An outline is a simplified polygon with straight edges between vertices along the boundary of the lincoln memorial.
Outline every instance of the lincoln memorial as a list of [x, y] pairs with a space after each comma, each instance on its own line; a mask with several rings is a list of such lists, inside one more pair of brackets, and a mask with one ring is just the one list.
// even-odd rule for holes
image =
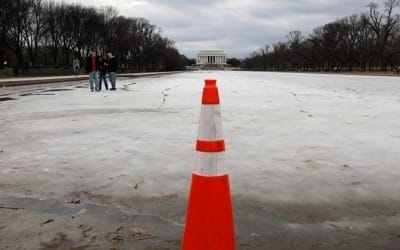
[[205, 51], [200, 51], [197, 55], [197, 64], [200, 65], [225, 65], [226, 63], [226, 54], [221, 50], [203, 50]]

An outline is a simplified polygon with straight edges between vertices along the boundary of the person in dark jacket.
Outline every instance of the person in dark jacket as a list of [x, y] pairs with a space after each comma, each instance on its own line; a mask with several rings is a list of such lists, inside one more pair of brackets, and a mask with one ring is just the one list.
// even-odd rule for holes
[[99, 90], [101, 90], [102, 86], [102, 80], [104, 80], [104, 84], [107, 91], [108, 90], [108, 86], [106, 78], [106, 76], [108, 64], [107, 60], [103, 59], [104, 58], [100, 56], [99, 59]]
[[116, 79], [117, 63], [115, 58], [110, 51], [108, 54], [108, 71], [110, 76], [111, 88], [110, 90], [116, 90]]
[[[98, 69], [99, 71], [99, 60], [97, 56], [95, 51], [92, 51], [90, 55], [87, 59], [86, 69], [89, 75], [90, 89], [93, 93], [94, 89], [99, 92]], [[93, 86], [93, 81], [96, 84], [94, 85]]]

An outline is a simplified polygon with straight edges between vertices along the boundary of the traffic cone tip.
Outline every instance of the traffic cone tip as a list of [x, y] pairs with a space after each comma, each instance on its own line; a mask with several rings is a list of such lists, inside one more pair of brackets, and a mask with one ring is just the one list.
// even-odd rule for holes
[[214, 79], [206, 79], [205, 81], [205, 85], [203, 89], [202, 102], [203, 105], [215, 105], [220, 104], [218, 89], [216, 85], [216, 80]]

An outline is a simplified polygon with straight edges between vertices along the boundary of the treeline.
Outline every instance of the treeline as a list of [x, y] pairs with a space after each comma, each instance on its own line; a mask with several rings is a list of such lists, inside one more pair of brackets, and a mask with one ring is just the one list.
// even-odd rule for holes
[[396, 69], [400, 62], [400, 30], [399, 15], [394, 13], [399, 4], [400, 0], [386, 0], [381, 11], [377, 3], [371, 2], [367, 7], [369, 11], [359, 15], [353, 15], [327, 24], [317, 28], [308, 37], [304, 37], [300, 31], [292, 31], [287, 36], [287, 41], [265, 46], [258, 51], [253, 53], [242, 62], [242, 66], [248, 69], [282, 71], [346, 71], [359, 70], [363, 71]]
[[83, 65], [84, 59], [92, 49], [103, 55], [109, 51], [113, 52], [120, 64], [133, 71], [175, 70], [182, 69], [187, 63], [188, 59], [179, 53], [170, 39], [163, 37], [159, 28], [143, 18], [129, 18], [119, 15], [117, 9], [110, 7], [88, 7], [77, 4], [68, 4], [61, 2], [38, 0], [0, 0], [0, 67], [4, 67], [6, 61], [8, 67], [13, 67], [16, 74], [20, 68], [46, 66], [70, 68], [74, 57], [78, 58]]

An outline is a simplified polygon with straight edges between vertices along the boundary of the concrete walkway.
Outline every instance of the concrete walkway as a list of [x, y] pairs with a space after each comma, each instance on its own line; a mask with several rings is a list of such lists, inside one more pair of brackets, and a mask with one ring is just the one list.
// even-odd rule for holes
[[[6, 78], [0, 79], [0, 86], [4, 87], [13, 86], [27, 85], [40, 84], [48, 83], [63, 82], [79, 81], [88, 79], [87, 75], [71, 75], [67, 76], [63, 76], [41, 77], [24, 77]], [[130, 77], [130, 78], [150, 76], [159, 75], [165, 75], [177, 73], [178, 72], [148, 72], [146, 73], [123, 73], [116, 75], [119, 77]]]

